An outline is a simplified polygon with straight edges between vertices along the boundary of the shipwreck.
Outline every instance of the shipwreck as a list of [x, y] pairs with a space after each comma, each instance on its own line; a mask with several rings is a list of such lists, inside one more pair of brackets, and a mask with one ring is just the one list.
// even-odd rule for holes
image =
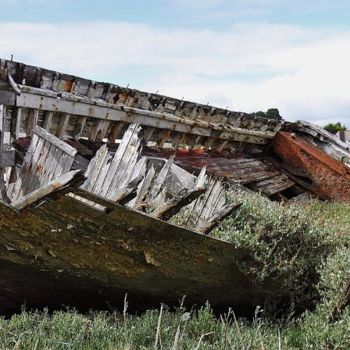
[[[16, 310], [23, 304], [35, 307], [69, 305], [85, 308], [121, 307], [126, 294], [134, 308], [142, 308], [161, 303], [176, 304], [185, 295], [188, 303], [199, 304], [209, 301], [213, 307], [234, 307], [236, 311], [247, 312], [264, 303], [269, 298], [284, 298], [276, 280], [258, 286], [240, 271], [239, 263], [247, 253], [229, 243], [210, 237], [209, 232], [240, 206], [239, 201], [228, 200], [227, 193], [232, 193], [237, 183], [248, 191], [256, 191], [275, 201], [304, 201], [310, 198], [338, 201], [350, 201], [350, 147], [321, 128], [306, 122], [289, 123], [283, 120], [273, 120], [104, 83], [97, 82], [41, 68], [0, 59], [0, 309], [4, 311]], [[186, 218], [182, 221], [173, 220], [181, 210], [186, 210]]]

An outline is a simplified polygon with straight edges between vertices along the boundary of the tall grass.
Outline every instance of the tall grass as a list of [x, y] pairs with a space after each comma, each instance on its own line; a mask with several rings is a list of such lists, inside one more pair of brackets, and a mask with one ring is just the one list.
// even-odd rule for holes
[[304, 314], [300, 319], [273, 323], [264, 319], [258, 309], [254, 319], [249, 321], [241, 319], [236, 319], [232, 311], [216, 318], [208, 305], [194, 312], [179, 309], [175, 312], [171, 312], [164, 307], [160, 310], [150, 310], [143, 314], [138, 316], [114, 313], [98, 312], [83, 315], [72, 310], [64, 311], [57, 311], [52, 314], [45, 312], [23, 312], [19, 315], [13, 315], [10, 320], [0, 319], [0, 349], [5, 350], [62, 350], [66, 349], [83, 350], [150, 349], [216, 349], [220, 350], [227, 349], [284, 349], [288, 350], [297, 349], [350, 349], [350, 314], [348, 309], [336, 323], [329, 323], [329, 314], [321, 307], [314, 312]]

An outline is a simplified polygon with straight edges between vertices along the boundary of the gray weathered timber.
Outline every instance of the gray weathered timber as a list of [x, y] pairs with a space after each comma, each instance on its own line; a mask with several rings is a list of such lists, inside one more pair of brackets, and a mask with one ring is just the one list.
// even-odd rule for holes
[[[0, 153], [2, 153], [4, 148], [3, 146], [4, 142], [4, 123], [6, 112], [6, 108], [4, 105], [0, 105]], [[4, 201], [5, 203], [8, 202], [8, 198], [6, 193], [5, 172], [5, 168], [0, 166], [0, 200]]]
[[5, 248], [0, 250], [0, 259], [2, 270], [0, 277], [0, 308], [10, 310], [21, 307], [25, 302], [28, 307], [57, 307], [63, 304], [83, 308], [121, 307], [126, 293], [130, 307], [137, 308], [156, 306], [162, 302], [172, 305], [178, 305], [180, 299], [185, 295], [187, 304], [202, 304], [208, 300], [213, 307], [225, 309], [230, 306], [234, 308], [235, 312], [247, 314], [252, 313], [257, 305], [264, 305], [266, 299], [273, 298], [277, 301], [284, 296], [277, 281], [269, 281], [261, 286], [255, 285], [253, 281], [241, 273], [239, 265], [247, 256], [245, 250], [235, 248], [232, 244], [198, 234], [117, 205], [81, 191], [74, 194], [107, 208], [107, 212], [97, 210], [86, 204], [69, 196], [63, 196], [52, 201], [47, 201], [37, 208], [31, 208], [19, 214], [0, 203], [0, 245]]
[[181, 118], [168, 113], [143, 110], [138, 108], [108, 103], [100, 100], [95, 100], [66, 93], [58, 94], [54, 92], [25, 86], [21, 86], [22, 91], [21, 95], [16, 97], [16, 105], [19, 107], [49, 111], [106, 120], [107, 121], [116, 121], [130, 123], [138, 123], [145, 126], [149, 126], [161, 129], [168, 129], [179, 132], [239, 142], [244, 142], [264, 145], [270, 139], [275, 135], [275, 131], [265, 131], [246, 129], [198, 119]]
[[34, 110], [30, 110], [29, 113], [27, 121], [26, 133], [28, 136], [32, 136], [34, 128], [37, 126], [38, 122], [39, 114], [39, 110], [37, 109], [32, 109]]
[[9, 76], [7, 76], [9, 84], [16, 94], [19, 95], [21, 94], [21, 90], [20, 89], [10, 74], [7, 75]]
[[156, 218], [167, 221], [173, 216], [177, 214], [182, 208], [187, 206], [195, 200], [204, 193], [205, 189], [203, 188], [195, 188], [188, 191], [184, 195], [176, 197], [173, 199], [163, 204], [158, 206], [152, 214]]
[[15, 81], [20, 84], [24, 81], [27, 86], [63, 93], [67, 92], [77, 96], [84, 96], [92, 99], [101, 100], [110, 103], [118, 104], [148, 110], [173, 114], [177, 116], [196, 119], [206, 120], [210, 122], [215, 122], [223, 124], [227, 123], [233, 126], [260, 130], [277, 131], [283, 123], [282, 121], [268, 119], [257, 117], [253, 117], [247, 113], [235, 112], [224, 109], [169, 97], [145, 92], [119, 86], [113, 84], [97, 82], [78, 77], [27, 65], [21, 63], [4, 60], [0, 60], [0, 75], [6, 78], [6, 74], [11, 74]]
[[0, 150], [0, 168], [2, 168], [11, 167], [15, 165], [15, 153], [13, 150], [3, 151]]
[[21, 210], [35, 203], [52, 193], [58, 191], [63, 187], [70, 183], [80, 172], [80, 170], [75, 170], [64, 174], [60, 176], [56, 179], [46, 184], [24, 196], [11, 203], [11, 206], [17, 210]]
[[190, 214], [186, 226], [199, 232], [208, 233], [222, 220], [240, 206], [240, 203], [232, 204], [228, 203], [226, 196], [226, 190], [224, 185], [220, 179], [211, 179], [208, 184], [206, 191], [190, 206]]
[[206, 232], [230, 212], [229, 207], [225, 205], [224, 190], [220, 181], [212, 181], [211, 187], [206, 191], [205, 187], [207, 182], [204, 167], [197, 178], [185, 170], [174, 164], [174, 155], [167, 160], [156, 158], [141, 157], [142, 146], [139, 136], [141, 129], [139, 125], [132, 124], [124, 134], [123, 138], [113, 157], [108, 151], [107, 145], [103, 145], [92, 160], [85, 174], [86, 180], [82, 187], [82, 189], [106, 199], [121, 203], [121, 200], [130, 207], [138, 210], [142, 210], [157, 218], [168, 220], [182, 209], [194, 201], [205, 192], [204, 196], [195, 203], [193, 214], [196, 217], [191, 219], [192, 227], [201, 231]]
[[144, 200], [148, 192], [156, 173], [155, 169], [153, 165], [151, 165], [149, 170], [146, 172], [144, 177], [137, 187], [137, 194], [135, 198], [128, 203], [127, 202], [127, 206], [134, 209], [139, 210], [145, 206]]
[[[136, 189], [143, 176], [138, 177], [141, 173], [145, 165], [145, 159], [138, 163], [141, 153], [141, 141], [138, 135], [141, 129], [138, 124], [132, 124], [125, 133], [121, 142], [113, 157], [108, 152], [106, 145], [102, 146], [96, 154], [86, 172], [86, 180], [82, 187], [87, 191], [116, 202], [124, 198], [132, 191]], [[137, 177], [138, 181], [134, 182]]]
[[12, 190], [8, 194], [12, 202], [20, 200], [23, 197], [45, 185], [70, 171], [77, 151], [75, 149], [54, 136], [50, 134], [43, 129], [38, 127], [34, 127], [33, 136], [29, 147], [23, 161], [19, 176], [14, 185]]
[[44, 129], [38, 127], [36, 128], [35, 129], [35, 134], [49, 142], [54, 146], [70, 156], [73, 157], [76, 155], [77, 151], [72, 147], [65, 142], [59, 139], [53, 135], [45, 131]]
[[[34, 124], [31, 120], [34, 112], [43, 115], [38, 124], [61, 138], [70, 137], [77, 139], [84, 136], [92, 140], [100, 141], [106, 138], [113, 143], [127, 124], [134, 123], [147, 127], [145, 139], [162, 147], [170, 143], [174, 148], [183, 143], [193, 148], [197, 144], [222, 151], [241, 148], [245, 145], [255, 145], [254, 151], [261, 152], [265, 145], [269, 143], [277, 131], [281, 128], [283, 121], [279, 121], [256, 117], [240, 112], [234, 112], [210, 106], [175, 99], [159, 95], [121, 87], [111, 84], [95, 82], [39, 68], [0, 59], [0, 76], [4, 81], [4, 87], [0, 86], [0, 102], [10, 106], [22, 109], [26, 112], [28, 123], [22, 123], [21, 135], [30, 135]], [[7, 74], [11, 75], [21, 93], [17, 95], [7, 82]], [[47, 125], [46, 115], [51, 112], [55, 113], [51, 127]], [[19, 135], [17, 129], [16, 139]]]

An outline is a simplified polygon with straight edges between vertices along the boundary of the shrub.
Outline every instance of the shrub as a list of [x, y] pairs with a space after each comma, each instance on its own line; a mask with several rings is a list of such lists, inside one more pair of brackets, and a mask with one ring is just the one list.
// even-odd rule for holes
[[318, 269], [322, 262], [339, 244], [339, 240], [330, 235], [327, 229], [320, 224], [321, 216], [306, 207], [295, 204], [285, 205], [280, 203], [272, 202], [258, 194], [244, 194], [243, 199], [243, 204], [237, 212], [222, 223], [211, 235], [231, 242], [238, 248], [243, 248], [248, 252], [248, 256], [237, 263], [242, 272], [255, 280], [257, 284], [262, 286], [274, 280], [276, 287], [280, 288], [280, 293], [286, 295], [290, 305], [294, 303], [297, 308], [310, 307], [318, 297], [317, 283], [319, 278]]

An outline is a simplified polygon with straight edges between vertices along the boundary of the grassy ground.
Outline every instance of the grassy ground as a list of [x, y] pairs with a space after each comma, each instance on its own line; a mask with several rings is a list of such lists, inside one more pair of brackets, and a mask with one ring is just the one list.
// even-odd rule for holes
[[[237, 245], [251, 249], [251, 258], [249, 264], [242, 265], [242, 271], [248, 274], [259, 283], [272, 276], [281, 280], [282, 287], [291, 292], [290, 307], [282, 319], [277, 320], [266, 315], [266, 311], [258, 309], [253, 320], [236, 319], [233, 311], [229, 309], [226, 315], [216, 318], [208, 305], [197, 311], [186, 310], [181, 307], [176, 311], [171, 312], [165, 307], [136, 316], [126, 313], [102, 313], [80, 314], [72, 310], [50, 313], [44, 312], [23, 312], [8, 319], [0, 319], [0, 349], [37, 349], [165, 349], [350, 349], [350, 310], [346, 308], [337, 322], [330, 322], [330, 316], [341, 291], [350, 277], [350, 255], [348, 250], [350, 234], [350, 205], [315, 202], [304, 206], [287, 206], [270, 202], [257, 195], [244, 196], [244, 202], [240, 210], [233, 216], [227, 219], [212, 235], [228, 240]], [[306, 311], [296, 317], [293, 311], [295, 306], [302, 306], [312, 302], [316, 308], [312, 311]]]
[[87, 315], [79, 314], [73, 311], [57, 312], [51, 315], [44, 313], [30, 313], [24, 312], [9, 319], [0, 321], [0, 349], [72, 349], [76, 350], [139, 349], [279, 349], [350, 349], [350, 315], [347, 310], [338, 322], [332, 323], [328, 321], [328, 309], [325, 304], [313, 313], [307, 313], [297, 320], [272, 323], [264, 319], [262, 314], [257, 312], [254, 321], [236, 320], [231, 312], [219, 319], [215, 317], [209, 307], [204, 307], [200, 310], [193, 313], [179, 310], [175, 312], [169, 312], [165, 309], [149, 311], [139, 316], [134, 316], [100, 312]]

